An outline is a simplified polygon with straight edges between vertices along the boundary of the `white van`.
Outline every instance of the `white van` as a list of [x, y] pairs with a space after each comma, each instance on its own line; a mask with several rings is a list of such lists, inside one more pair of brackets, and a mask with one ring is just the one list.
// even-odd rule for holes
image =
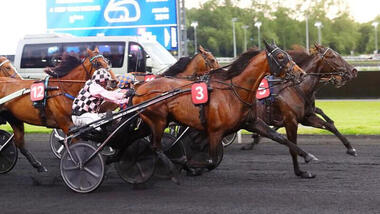
[[135, 36], [111, 36], [81, 37], [75, 37], [67, 35], [49, 34], [41, 35], [28, 35], [18, 43], [14, 61], [15, 67], [24, 78], [42, 78], [47, 75], [43, 72], [44, 68], [54, 66], [60, 62], [63, 53], [75, 54], [82, 58], [86, 57], [86, 48], [93, 50], [96, 46], [102, 55], [110, 61], [113, 72], [117, 74], [122, 74], [128, 72], [153, 72], [155, 75], [161, 73], [177, 61], [165, 48], [160, 45], [157, 41]]

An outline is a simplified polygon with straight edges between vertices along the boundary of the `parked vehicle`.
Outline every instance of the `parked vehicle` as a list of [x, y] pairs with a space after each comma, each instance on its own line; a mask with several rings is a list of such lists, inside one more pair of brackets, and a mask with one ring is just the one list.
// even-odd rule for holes
[[44, 34], [40, 35], [28, 35], [19, 42], [16, 52], [14, 63], [15, 67], [24, 78], [41, 78], [47, 75], [43, 71], [45, 67], [54, 66], [59, 63], [64, 53], [73, 54], [81, 58], [86, 57], [86, 48], [93, 49], [97, 46], [101, 54], [109, 60], [113, 70], [117, 74], [122, 74], [128, 72], [152, 72], [156, 74], [163, 72], [167, 68], [176, 62], [176, 59], [163, 47], [156, 41], [147, 39], [142, 37], [130, 36], [111, 36], [81, 37], [75, 37], [66, 35], [52, 34]]

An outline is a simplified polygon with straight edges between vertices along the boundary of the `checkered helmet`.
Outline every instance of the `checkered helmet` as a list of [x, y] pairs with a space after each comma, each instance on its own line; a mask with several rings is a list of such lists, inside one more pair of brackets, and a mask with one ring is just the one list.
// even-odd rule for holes
[[112, 80], [112, 78], [109, 72], [104, 68], [99, 68], [101, 69], [96, 70], [93, 75], [91, 79], [97, 83], [99, 84], [100, 83], [110, 81]]
[[117, 78], [119, 82], [118, 85], [119, 88], [127, 88], [128, 86], [128, 84], [133, 84], [136, 80], [135, 76], [133, 74], [127, 73], [122, 75], [121, 75]]

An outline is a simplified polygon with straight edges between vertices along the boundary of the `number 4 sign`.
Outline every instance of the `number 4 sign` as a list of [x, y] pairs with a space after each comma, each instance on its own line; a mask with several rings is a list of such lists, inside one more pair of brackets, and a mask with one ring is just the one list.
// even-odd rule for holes
[[192, 102], [195, 104], [202, 104], [207, 102], [208, 100], [208, 92], [206, 83], [202, 82], [203, 83], [196, 83], [192, 85], [191, 94], [192, 92]]
[[38, 83], [35, 83], [31, 85], [30, 90], [30, 97], [31, 101], [39, 101], [43, 99], [44, 99], [44, 91], [45, 93], [44, 83], [42, 82]]

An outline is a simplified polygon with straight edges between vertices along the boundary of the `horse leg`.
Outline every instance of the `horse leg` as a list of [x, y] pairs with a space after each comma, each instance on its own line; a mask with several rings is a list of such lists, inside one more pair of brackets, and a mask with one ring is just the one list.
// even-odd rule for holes
[[305, 162], [308, 163], [313, 160], [318, 160], [315, 156], [309, 153], [307, 153], [300, 148], [295, 144], [291, 142], [284, 137], [283, 136], [272, 129], [265, 123], [259, 118], [257, 118], [252, 127], [256, 132], [262, 136], [269, 138], [281, 144], [288, 146], [290, 150], [304, 158]]
[[241, 147], [241, 150], [253, 150], [254, 146], [258, 144], [259, 144], [259, 143], [261, 139], [260, 135], [256, 133], [253, 133], [252, 136], [253, 141], [250, 143], [248, 143], [248, 144]]
[[[285, 121], [285, 126], [287, 137], [289, 140], [295, 144], [297, 144], [297, 136], [298, 124], [296, 120], [294, 119], [289, 120], [291, 121]], [[300, 170], [299, 163], [298, 164], [297, 154], [293, 151], [289, 149], [292, 159], [294, 171], [295, 175], [300, 177], [303, 178], [315, 178], [315, 175], [309, 172]]]
[[347, 151], [346, 153], [353, 156], [357, 156], [357, 152], [355, 148], [353, 148], [351, 144], [347, 139], [347, 138], [342, 135], [337, 129], [334, 124], [335, 123], [331, 123], [324, 121], [316, 115], [314, 114], [313, 114], [309, 116], [301, 123], [304, 125], [311, 126], [313, 127], [322, 129], [327, 130], [331, 132], [340, 139], [343, 144], [347, 149]]
[[[248, 145], [243, 146], [242, 145], [241, 150], [252, 150], [254, 146], [260, 143], [261, 139], [260, 135], [256, 133], [253, 133], [252, 135], [253, 141], [252, 143], [248, 143]], [[273, 130], [276, 131], [281, 127], [273, 127]]]
[[18, 120], [14, 118], [13, 118], [9, 120], [8, 121], [14, 132], [14, 138], [16, 147], [19, 148], [20, 152], [24, 155], [32, 166], [37, 169], [38, 172], [47, 172], [48, 170], [37, 160], [36, 159], [25, 147], [24, 134], [24, 126], [23, 122]]
[[218, 150], [217, 148], [219, 143], [222, 143], [223, 135], [223, 133], [219, 132], [210, 132], [210, 130], [208, 134], [209, 146], [209, 155], [211, 159], [209, 159], [207, 168], [208, 167], [215, 168], [218, 163]]
[[334, 124], [334, 121], [325, 114], [320, 108], [316, 107], [315, 109], [315, 113], [321, 115], [325, 121], [331, 124]]
[[170, 174], [171, 178], [172, 181], [177, 184], [181, 184], [180, 183], [177, 177], [178, 177], [178, 172], [175, 166], [172, 161], [168, 158], [164, 152], [163, 153], [161, 142], [162, 137], [166, 124], [166, 120], [154, 121], [152, 121], [142, 115], [141, 114], [142, 119], [148, 124], [151, 129], [152, 133], [152, 146], [159, 159], [162, 161], [168, 170]]

